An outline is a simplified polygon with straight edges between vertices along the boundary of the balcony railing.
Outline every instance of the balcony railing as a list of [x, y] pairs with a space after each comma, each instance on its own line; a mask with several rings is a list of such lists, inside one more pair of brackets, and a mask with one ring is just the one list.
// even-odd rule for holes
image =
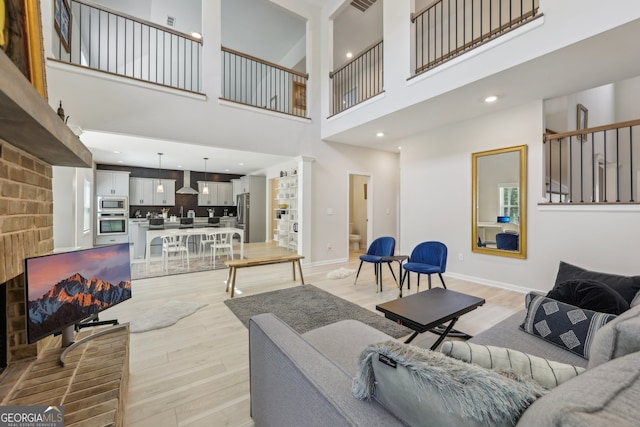
[[637, 203], [640, 197], [640, 119], [608, 125], [561, 133], [548, 133], [544, 136], [545, 150], [545, 190], [547, 203], [576, 204], [608, 204]]
[[337, 114], [360, 103], [377, 95], [383, 91], [383, 41], [379, 41], [359, 55], [330, 74], [332, 85], [331, 115]]
[[202, 40], [193, 37], [89, 2], [72, 0], [71, 5], [72, 21], [70, 43], [64, 45], [61, 38], [58, 43], [57, 50], [58, 60], [122, 76], [170, 87], [201, 93], [201, 64]]
[[415, 48], [414, 52], [415, 74], [419, 74], [461, 54], [538, 17], [539, 0], [441, 0], [434, 3], [425, 9], [412, 15], [411, 20], [413, 24]]
[[300, 117], [306, 117], [307, 104], [306, 95], [306, 83], [309, 75], [277, 65], [243, 53], [222, 47], [222, 94], [221, 99]]

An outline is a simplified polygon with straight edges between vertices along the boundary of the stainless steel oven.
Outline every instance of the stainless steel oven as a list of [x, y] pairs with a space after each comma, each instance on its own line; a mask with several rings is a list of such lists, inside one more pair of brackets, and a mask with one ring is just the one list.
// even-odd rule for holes
[[98, 196], [97, 199], [98, 202], [97, 211], [102, 213], [109, 212], [117, 213], [128, 212], [128, 201], [127, 197], [121, 196]]
[[127, 228], [128, 226], [128, 216], [125, 212], [117, 213], [105, 213], [103, 212], [98, 214], [97, 221], [97, 236], [114, 235], [126, 235], [128, 232]]

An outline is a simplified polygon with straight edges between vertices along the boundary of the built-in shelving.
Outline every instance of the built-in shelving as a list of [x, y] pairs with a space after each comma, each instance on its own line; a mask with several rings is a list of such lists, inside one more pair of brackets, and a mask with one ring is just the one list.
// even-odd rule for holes
[[286, 176], [282, 176], [278, 179], [278, 183], [276, 197], [274, 204], [276, 223], [276, 229], [274, 229], [274, 240], [277, 241], [279, 246], [297, 252], [298, 248], [299, 215], [298, 208], [298, 175], [293, 171], [289, 171]]

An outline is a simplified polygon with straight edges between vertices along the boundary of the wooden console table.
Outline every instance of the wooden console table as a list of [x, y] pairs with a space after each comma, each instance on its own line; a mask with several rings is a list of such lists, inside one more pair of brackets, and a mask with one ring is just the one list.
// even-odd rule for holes
[[304, 282], [300, 261], [304, 256], [296, 254], [289, 255], [271, 256], [247, 259], [231, 260], [225, 261], [225, 265], [229, 267], [228, 277], [226, 283], [226, 293], [231, 289], [230, 297], [233, 298], [235, 293], [236, 271], [238, 268], [242, 268], [274, 264], [291, 262], [292, 264], [293, 280], [296, 281], [296, 263], [298, 268], [302, 285]]

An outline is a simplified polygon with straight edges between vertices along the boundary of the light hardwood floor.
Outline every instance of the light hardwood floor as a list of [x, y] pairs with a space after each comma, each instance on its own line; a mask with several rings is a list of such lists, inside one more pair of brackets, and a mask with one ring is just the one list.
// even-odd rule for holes
[[[121, 323], [130, 321], [149, 309], [157, 307], [170, 300], [201, 301], [209, 305], [168, 328], [130, 335], [130, 374], [125, 423], [127, 427], [198, 426], [252, 426], [249, 405], [248, 331], [223, 302], [229, 296], [224, 292], [227, 269], [137, 280], [132, 283], [133, 298], [105, 312], [102, 318], [117, 318]], [[387, 268], [383, 271], [384, 285], [383, 293], [375, 293], [373, 267], [370, 263], [363, 266], [357, 286], [353, 285], [355, 274], [343, 279], [331, 280], [326, 278], [327, 273], [341, 267], [357, 269], [359, 262], [354, 252], [348, 263], [303, 268], [305, 281], [375, 312], [375, 305], [397, 298], [397, 289]], [[461, 318], [456, 327], [471, 334], [476, 334], [522, 308], [524, 299], [522, 294], [445, 277], [448, 288], [485, 298], [487, 304]], [[290, 266], [283, 264], [239, 270], [236, 284], [242, 293], [235, 298], [299, 285], [300, 281], [292, 282]], [[266, 255], [280, 250], [269, 244], [252, 244], [245, 248], [247, 257]], [[429, 346], [430, 338], [419, 336], [413, 343], [425, 347]], [[415, 292], [413, 288], [403, 294], [408, 295]], [[434, 276], [434, 284], [439, 285], [439, 280]]]

